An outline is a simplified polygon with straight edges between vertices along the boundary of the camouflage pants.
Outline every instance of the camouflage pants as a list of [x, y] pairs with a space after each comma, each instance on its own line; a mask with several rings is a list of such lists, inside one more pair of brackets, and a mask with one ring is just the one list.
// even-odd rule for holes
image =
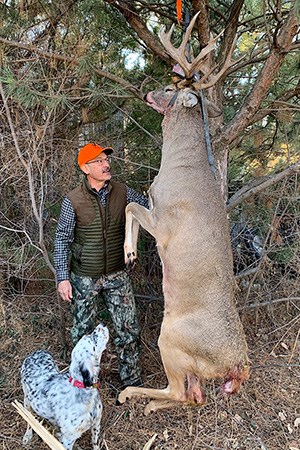
[[101, 296], [110, 315], [114, 328], [116, 336], [115, 341], [115, 345], [119, 361], [119, 374], [122, 382], [128, 379], [133, 380], [140, 377], [141, 371], [139, 365], [139, 361], [138, 340], [140, 331], [136, 311], [135, 301], [129, 277], [125, 271], [120, 271], [116, 273], [108, 275], [104, 275], [97, 279], [89, 277], [76, 275], [71, 272], [71, 282], [73, 290], [73, 301], [72, 305], [73, 313], [73, 326], [71, 330], [71, 337], [74, 344], [85, 334], [90, 333], [99, 321], [98, 313], [99, 295]]

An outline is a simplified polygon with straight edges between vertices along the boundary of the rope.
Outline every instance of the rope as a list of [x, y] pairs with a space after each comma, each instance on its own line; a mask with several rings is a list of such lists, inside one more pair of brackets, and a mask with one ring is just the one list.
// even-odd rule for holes
[[[205, 102], [205, 98], [202, 87], [199, 91], [203, 119], [205, 138], [208, 160], [214, 178], [216, 178], [216, 169], [214, 164], [214, 160], [209, 130], [207, 113], [206, 108]], [[193, 75], [196, 79], [196, 81], [200, 81], [200, 76], [198, 73]]]
[[182, 18], [182, 0], [176, 0], [176, 8], [177, 20], [179, 24], [181, 24]]
[[[206, 110], [205, 99], [202, 87], [199, 91], [200, 97], [200, 103], [202, 111], [204, 130], [206, 147], [209, 165], [213, 175], [216, 179], [216, 168], [215, 168], [213, 155], [210, 136], [208, 123], [208, 119]], [[176, 0], [176, 4], [177, 18], [178, 22], [181, 23], [182, 17], [182, 0]], [[185, 17], [183, 29], [183, 33], [185, 32], [190, 22], [190, 16], [188, 8], [186, 8], [185, 13]], [[186, 50], [188, 63], [191, 63], [191, 49], [190, 42], [188, 42]], [[193, 75], [194, 79], [198, 82], [200, 82], [200, 74], [195, 72]]]

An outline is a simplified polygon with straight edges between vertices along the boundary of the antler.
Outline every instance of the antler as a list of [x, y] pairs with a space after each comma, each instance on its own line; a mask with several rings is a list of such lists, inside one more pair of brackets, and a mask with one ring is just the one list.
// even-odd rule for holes
[[[226, 73], [227, 69], [234, 65], [243, 59], [244, 59], [245, 55], [241, 57], [236, 60], [231, 60], [231, 57], [234, 50], [237, 39], [237, 35], [232, 44], [225, 61], [222, 68], [215, 74], [211, 76], [211, 78], [210, 75], [214, 72], [217, 67], [217, 66], [214, 67], [199, 80], [200, 87], [204, 89], [211, 87], [218, 82], [219, 79]], [[210, 77], [210, 81], [205, 82], [209, 77]]]
[[226, 71], [230, 67], [240, 61], [231, 61], [231, 57], [234, 49], [236, 40], [233, 43], [222, 68], [217, 74], [212, 76], [210, 80], [205, 83], [216, 68], [217, 66], [210, 70], [209, 69], [206, 56], [213, 50], [218, 39], [223, 33], [223, 31], [214, 38], [211, 38], [207, 45], [202, 49], [196, 58], [191, 61], [188, 61], [187, 50], [187, 44], [190, 38], [190, 36], [196, 20], [199, 14], [199, 11], [193, 18], [190, 23], [179, 47], [175, 48], [171, 43], [171, 37], [174, 27], [174, 23], [167, 34], [164, 27], [159, 31], [159, 37], [165, 49], [172, 58], [179, 63], [179, 64], [184, 71], [186, 79], [193, 77], [194, 73], [199, 72], [203, 75], [200, 82], [202, 88], [206, 88], [210, 87], [216, 83]]

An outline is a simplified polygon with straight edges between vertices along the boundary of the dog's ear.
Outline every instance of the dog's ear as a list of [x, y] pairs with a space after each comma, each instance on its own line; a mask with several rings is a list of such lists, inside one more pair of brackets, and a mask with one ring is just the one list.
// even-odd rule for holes
[[84, 367], [84, 364], [80, 364], [80, 370], [83, 380], [84, 385], [85, 387], [89, 387], [93, 386], [93, 378], [91, 374], [88, 369]]

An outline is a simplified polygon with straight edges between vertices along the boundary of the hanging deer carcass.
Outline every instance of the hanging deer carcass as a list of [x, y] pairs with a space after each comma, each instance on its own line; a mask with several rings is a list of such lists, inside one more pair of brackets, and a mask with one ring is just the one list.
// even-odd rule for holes
[[[128, 387], [118, 395], [121, 404], [132, 397], [149, 397], [153, 399], [146, 407], [145, 413], [174, 405], [177, 401], [186, 404], [203, 404], [206, 396], [199, 385], [206, 380], [220, 378], [222, 385], [221, 390], [225, 395], [238, 391], [240, 385], [249, 375], [246, 340], [235, 305], [233, 265], [228, 221], [222, 196], [208, 162], [201, 109], [199, 105], [197, 92], [190, 88], [167, 87], [163, 90], [147, 94], [146, 101], [155, 109], [165, 115], [163, 122], [163, 144], [160, 170], [149, 190], [150, 210], [132, 202], [127, 206], [126, 217], [125, 260], [132, 263], [136, 257], [137, 239], [139, 224], [155, 237], [163, 271], [164, 315], [158, 343], [168, 385], [164, 390], [139, 387]], [[187, 76], [197, 67], [206, 65], [198, 55], [193, 69], [176, 54], [177, 59]], [[161, 33], [161, 39], [169, 53], [174, 57], [174, 48], [170, 46], [170, 34]], [[194, 22], [194, 18], [185, 36], [185, 42]], [[177, 50], [182, 53], [184, 43]], [[204, 59], [207, 53], [203, 48]], [[212, 81], [207, 78], [210, 86]]]

